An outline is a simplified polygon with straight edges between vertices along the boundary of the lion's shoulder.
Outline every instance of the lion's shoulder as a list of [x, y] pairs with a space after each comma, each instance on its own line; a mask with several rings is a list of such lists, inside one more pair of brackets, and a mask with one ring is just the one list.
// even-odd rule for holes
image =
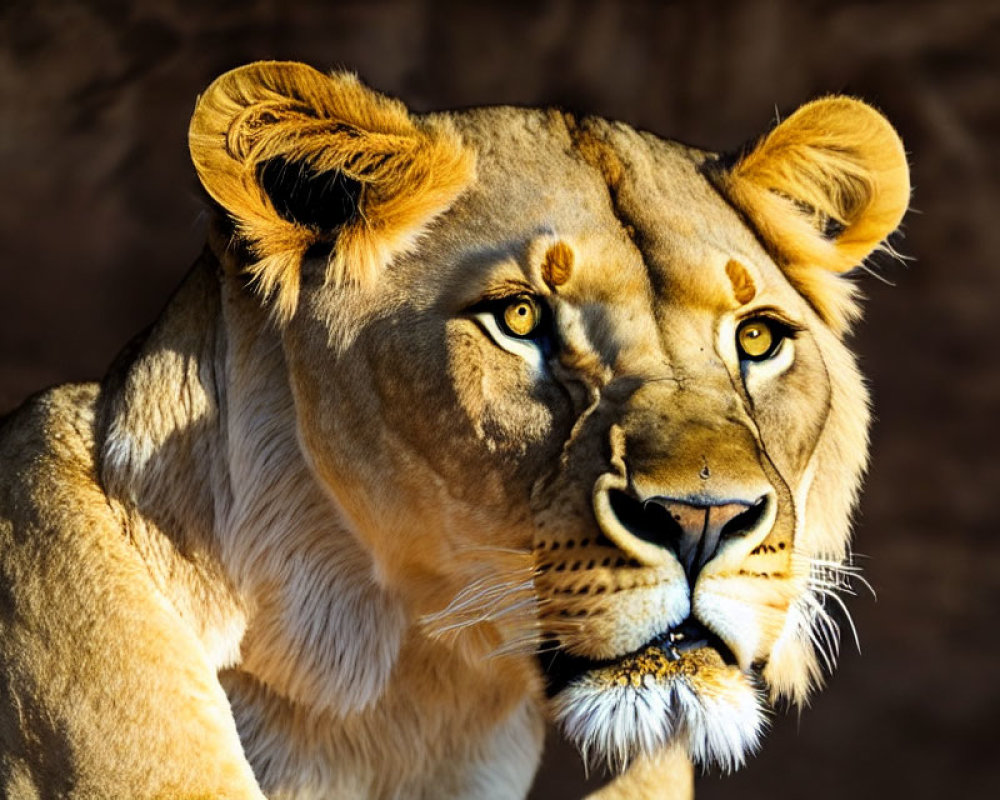
[[[15, 482], [28, 497], [50, 485], [62, 491], [66, 489], [66, 480], [75, 472], [78, 480], [96, 485], [94, 450], [95, 433], [94, 428], [99, 386], [95, 382], [55, 386], [34, 395], [0, 419], [0, 483], [4, 490], [4, 505], [9, 505]], [[45, 478], [54, 471], [58, 473], [58, 480], [49, 481]]]

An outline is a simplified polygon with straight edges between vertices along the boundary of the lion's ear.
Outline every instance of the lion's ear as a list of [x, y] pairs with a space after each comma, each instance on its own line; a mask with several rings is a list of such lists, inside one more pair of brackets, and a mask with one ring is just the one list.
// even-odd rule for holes
[[408, 249], [432, 218], [446, 209], [473, 177], [473, 157], [443, 120], [432, 128], [411, 116], [402, 104], [370, 90], [349, 74], [327, 75], [298, 63], [258, 62], [219, 76], [198, 100], [189, 130], [190, 153], [203, 186], [234, 220], [239, 234], [247, 240], [256, 260], [248, 267], [265, 296], [274, 295], [277, 315], [285, 320], [295, 312], [302, 259], [312, 248], [329, 245], [329, 281], [363, 281], [373, 279], [392, 257]]
[[872, 107], [851, 97], [831, 96], [804, 105], [749, 150], [722, 167], [710, 171], [720, 189], [747, 218], [794, 285], [802, 292], [829, 324], [841, 332], [857, 313], [852, 284], [837, 277], [857, 266], [898, 226], [908, 206], [910, 193], [909, 172], [902, 142], [888, 121]]

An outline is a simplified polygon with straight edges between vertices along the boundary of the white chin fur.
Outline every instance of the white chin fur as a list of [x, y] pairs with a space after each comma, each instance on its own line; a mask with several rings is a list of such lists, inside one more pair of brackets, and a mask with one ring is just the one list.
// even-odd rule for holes
[[647, 675], [642, 687], [611, 685], [590, 675], [580, 678], [558, 694], [553, 701], [554, 716], [567, 737], [580, 751], [585, 761], [592, 763], [604, 760], [612, 770], [622, 771], [636, 756], [653, 754], [674, 743], [683, 744], [693, 762], [704, 767], [715, 766], [728, 772], [739, 767], [756, 748], [766, 723], [761, 699], [747, 677], [734, 668], [722, 678], [715, 677], [711, 686], [698, 687], [698, 676], [681, 676], [659, 681]]

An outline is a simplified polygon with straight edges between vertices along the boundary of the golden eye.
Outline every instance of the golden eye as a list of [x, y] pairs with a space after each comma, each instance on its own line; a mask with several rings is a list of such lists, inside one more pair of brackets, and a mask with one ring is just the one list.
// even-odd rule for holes
[[522, 338], [530, 336], [538, 326], [541, 318], [539, 304], [531, 297], [526, 295], [514, 298], [503, 308], [503, 326], [510, 335]]
[[737, 340], [741, 358], [747, 358], [753, 360], [760, 360], [770, 355], [781, 339], [780, 334], [775, 331], [768, 320], [760, 318], [747, 321], [740, 326], [737, 333]]

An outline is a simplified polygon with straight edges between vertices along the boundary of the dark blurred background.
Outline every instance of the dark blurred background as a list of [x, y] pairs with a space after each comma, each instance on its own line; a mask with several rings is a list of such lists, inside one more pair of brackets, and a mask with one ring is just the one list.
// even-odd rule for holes
[[[822, 3], [793, 0], [731, 2], [332, 2], [291, 0], [84, 2], [64, 0], [0, 0], [0, 413], [48, 383], [97, 378], [127, 337], [151, 321], [200, 249], [205, 223], [184, 139], [195, 96], [220, 72], [249, 60], [296, 58], [322, 68], [344, 66], [418, 110], [500, 103], [570, 105], [709, 148], [732, 149], [811, 97], [836, 90], [872, 100], [898, 126], [910, 153], [916, 192], [897, 247], [913, 261], [879, 263], [888, 284], [866, 278], [867, 317], [853, 339], [872, 384], [876, 410], [872, 467], [860, 513], [855, 546], [879, 600], [863, 595], [848, 602], [859, 628], [863, 655], [846, 638], [841, 666], [807, 712], [778, 716], [760, 755], [735, 776], [699, 778], [699, 798], [1000, 797], [1000, 631], [1000, 460], [996, 459], [1000, 397], [996, 308], [1000, 298], [1000, 160], [1000, 3], [993, 1]], [[579, 797], [584, 783], [577, 758], [554, 740], [533, 797], [558, 799]]]

